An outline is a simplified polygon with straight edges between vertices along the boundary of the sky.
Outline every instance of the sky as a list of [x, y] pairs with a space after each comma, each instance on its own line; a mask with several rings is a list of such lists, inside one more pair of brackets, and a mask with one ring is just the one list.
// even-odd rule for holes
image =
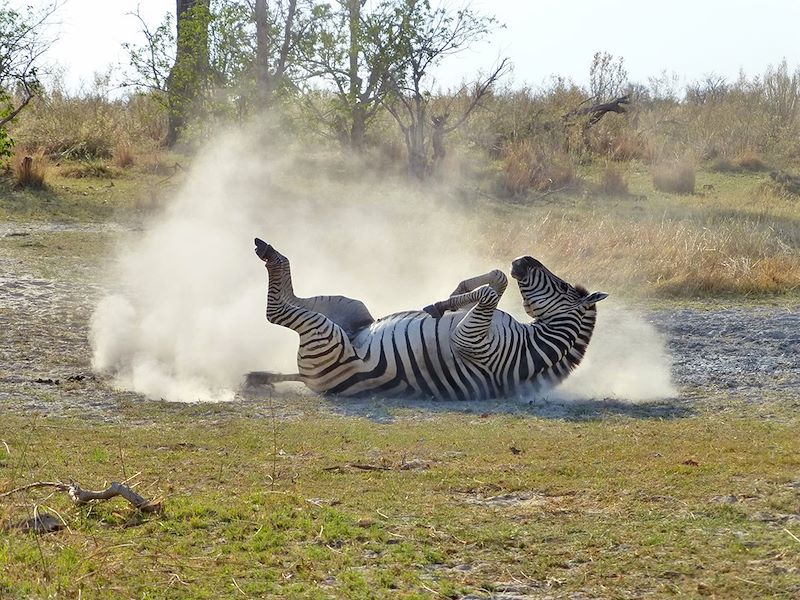
[[[800, 39], [796, 31], [800, 18], [800, 3], [796, 0], [663, 0], [656, 2], [637, 0], [473, 0], [468, 4], [476, 11], [493, 15], [506, 26], [493, 32], [487, 41], [447, 60], [437, 77], [443, 87], [453, 86], [496, 64], [502, 57], [509, 57], [514, 65], [510, 81], [514, 86], [542, 84], [555, 74], [586, 84], [592, 56], [600, 50], [623, 58], [631, 81], [644, 82], [664, 71], [677, 74], [682, 84], [713, 74], [734, 80], [742, 69], [749, 76], [757, 75], [786, 58], [791, 68], [800, 65]], [[51, 65], [61, 65], [67, 86], [75, 91], [82, 83], [91, 84], [94, 73], [127, 65], [121, 43], [141, 41], [137, 19], [127, 14], [137, 9], [153, 28], [168, 11], [175, 11], [175, 0], [65, 0], [57, 14], [52, 32], [57, 38], [46, 58]], [[41, 4], [41, 0], [0, 0], [10, 7]], [[445, 0], [450, 7], [464, 6], [464, 2]]]

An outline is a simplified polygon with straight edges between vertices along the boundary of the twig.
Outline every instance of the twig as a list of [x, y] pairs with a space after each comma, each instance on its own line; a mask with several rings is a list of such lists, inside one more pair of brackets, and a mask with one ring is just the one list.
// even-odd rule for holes
[[242, 589], [239, 585], [235, 578], [231, 577], [233, 583], [235, 587], [242, 595], [246, 597], [247, 595]]
[[784, 531], [792, 538], [799, 543], [800, 543], [800, 538], [799, 538], [786, 528], [783, 528]]

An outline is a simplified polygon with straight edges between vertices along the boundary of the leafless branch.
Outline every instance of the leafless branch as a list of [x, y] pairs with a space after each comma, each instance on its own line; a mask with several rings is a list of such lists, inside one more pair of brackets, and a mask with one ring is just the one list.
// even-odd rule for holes
[[73, 503], [77, 505], [83, 505], [95, 500], [105, 500], [120, 496], [129, 502], [138, 510], [145, 512], [160, 513], [163, 509], [162, 502], [152, 502], [135, 492], [128, 486], [118, 482], [112, 482], [110, 486], [104, 490], [96, 491], [82, 489], [74, 480], [69, 483], [37, 481], [0, 494], [0, 499], [17, 493], [37, 488], [54, 488], [59, 491], [67, 492]]

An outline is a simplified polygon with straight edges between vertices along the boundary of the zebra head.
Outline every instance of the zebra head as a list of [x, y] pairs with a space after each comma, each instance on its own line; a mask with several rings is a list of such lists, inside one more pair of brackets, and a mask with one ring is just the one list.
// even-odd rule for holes
[[588, 307], [605, 298], [609, 295], [602, 292], [589, 293], [583, 286], [574, 286], [566, 282], [554, 274], [539, 261], [529, 256], [514, 259], [511, 268], [511, 276], [517, 280], [523, 300], [523, 305], [527, 314], [533, 318], [545, 318], [583, 307]]

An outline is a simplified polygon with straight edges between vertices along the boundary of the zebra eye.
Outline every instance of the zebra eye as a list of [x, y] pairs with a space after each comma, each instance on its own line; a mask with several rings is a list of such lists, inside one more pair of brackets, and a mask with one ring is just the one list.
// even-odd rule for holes
[[558, 285], [560, 292], [565, 293], [567, 292], [568, 288], [567, 284], [564, 282], [562, 281], [558, 283]]

